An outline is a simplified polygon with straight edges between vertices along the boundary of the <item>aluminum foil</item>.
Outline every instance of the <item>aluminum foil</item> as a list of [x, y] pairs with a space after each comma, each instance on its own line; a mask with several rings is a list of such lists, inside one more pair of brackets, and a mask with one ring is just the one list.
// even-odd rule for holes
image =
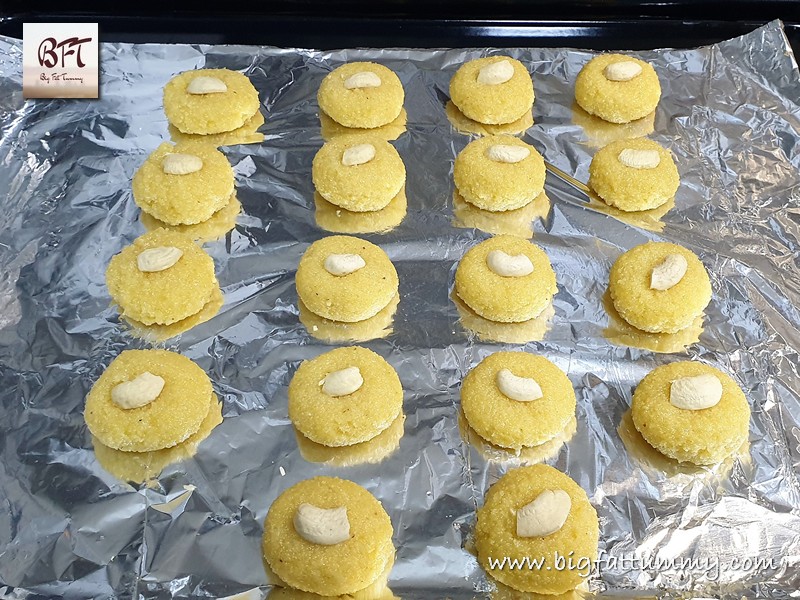
[[[491, 351], [522, 348], [545, 354], [568, 373], [578, 395], [577, 432], [549, 461], [585, 488], [600, 517], [602, 561], [589, 589], [625, 597], [680, 594], [797, 598], [800, 585], [800, 359], [800, 255], [800, 76], [780, 23], [773, 22], [745, 36], [705, 48], [636, 53], [656, 66], [664, 90], [651, 137], [673, 151], [683, 182], [661, 234], [644, 231], [587, 207], [585, 196], [558, 179], [548, 175], [549, 213], [534, 226], [534, 240], [548, 252], [559, 279], [554, 318], [542, 342], [521, 345], [483, 343], [463, 328], [449, 296], [455, 264], [467, 249], [488, 234], [452, 226], [452, 160], [470, 139], [452, 130], [445, 115], [449, 79], [460, 63], [500, 49], [365, 49], [324, 52], [266, 47], [102, 44], [101, 100], [22, 101], [20, 41], [0, 37], [0, 402], [0, 581], [4, 598], [218, 598], [249, 591], [257, 599], [269, 591], [259, 553], [263, 517], [276, 496], [293, 483], [319, 473], [356, 480], [381, 499], [394, 524], [397, 560], [388, 585], [401, 598], [487, 598], [494, 590], [469, 550], [476, 510], [487, 488], [514, 464], [487, 458], [462, 439], [458, 423], [459, 384], [466, 372]], [[102, 274], [110, 258], [143, 231], [129, 186], [134, 171], [167, 135], [160, 90], [175, 73], [200, 67], [243, 69], [260, 92], [266, 123], [264, 144], [227, 147], [243, 208], [236, 229], [208, 247], [226, 298], [216, 318], [165, 344], [201, 364], [224, 402], [224, 420], [190, 459], [169, 465], [151, 485], [135, 485], [114, 477], [98, 463], [82, 414], [84, 397], [95, 379], [121, 350], [145, 345], [131, 336], [111, 305]], [[401, 298], [390, 337], [366, 343], [397, 368], [405, 390], [405, 430], [398, 450], [377, 464], [338, 466], [305, 461], [287, 416], [287, 385], [299, 362], [328, 350], [299, 324], [293, 272], [307, 244], [327, 234], [315, 227], [311, 159], [322, 143], [315, 93], [323, 76], [341, 62], [376, 59], [397, 72], [405, 87], [409, 129], [395, 143], [407, 167], [408, 216], [388, 234], [364, 236], [385, 248], [399, 272]], [[749, 458], [702, 470], [672, 469], [637, 443], [625, 424], [633, 387], [651, 368], [686, 356], [717, 365], [737, 378], [752, 406]], [[699, 254], [711, 274], [714, 294], [700, 342], [681, 355], [666, 355], [612, 345], [602, 335], [608, 319], [602, 305], [609, 269], [618, 254], [649, 239], [674, 240]], [[535, 124], [524, 136], [555, 166], [585, 182], [594, 147], [583, 124], [573, 122], [573, 80], [592, 53], [575, 49], [502, 49], [530, 66], [536, 87]], [[775, 559], [772, 566], [730, 567], [733, 559]]]

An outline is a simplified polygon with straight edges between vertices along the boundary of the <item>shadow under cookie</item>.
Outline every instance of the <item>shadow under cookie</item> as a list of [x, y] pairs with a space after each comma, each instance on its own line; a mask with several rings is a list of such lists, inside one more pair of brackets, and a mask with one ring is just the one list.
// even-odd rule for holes
[[636, 328], [628, 323], [619, 315], [607, 290], [603, 296], [602, 302], [609, 319], [608, 325], [603, 332], [604, 337], [612, 344], [643, 349], [658, 353], [674, 353], [683, 352], [689, 346], [698, 342], [703, 330], [704, 313], [695, 318], [691, 325], [675, 333], [651, 333]]
[[385, 125], [374, 128], [355, 128], [347, 127], [335, 121], [323, 111], [321, 109], [319, 114], [320, 118], [321, 134], [324, 141], [328, 141], [336, 136], [357, 133], [367, 133], [374, 134], [387, 141], [394, 141], [406, 131], [407, 115], [405, 108], [402, 108], [400, 114], [391, 122]]
[[489, 342], [521, 344], [533, 341], [541, 341], [549, 329], [550, 320], [555, 314], [552, 300], [538, 316], [525, 322], [512, 323], [496, 322], [481, 317], [465, 304], [454, 290], [450, 296], [456, 307], [463, 327], [476, 335], [483, 341]]
[[384, 233], [394, 228], [401, 223], [407, 212], [407, 198], [405, 192], [405, 185], [401, 190], [389, 203], [385, 208], [375, 211], [355, 212], [344, 209], [325, 200], [319, 193], [315, 192], [314, 196], [315, 208], [315, 217], [317, 225], [324, 230], [335, 233], [355, 234], [360, 233]]
[[454, 209], [452, 223], [455, 228], [473, 228], [495, 235], [512, 235], [526, 239], [533, 238], [532, 222], [537, 219], [546, 217], [552, 204], [544, 191], [528, 204], [518, 209], [499, 212], [488, 211], [480, 208], [466, 201], [456, 188], [454, 189], [453, 198]]
[[532, 110], [527, 112], [520, 118], [510, 123], [504, 124], [484, 124], [469, 118], [460, 111], [452, 101], [448, 101], [445, 107], [446, 116], [454, 129], [459, 133], [466, 134], [470, 134], [482, 136], [503, 134], [512, 135], [517, 135], [523, 133], [534, 124]]
[[394, 316], [399, 302], [399, 294], [395, 294], [389, 304], [372, 317], [362, 321], [354, 322], [340, 322], [329, 320], [310, 311], [302, 301], [298, 299], [299, 319], [311, 336], [321, 341], [329, 343], [354, 342], [360, 342], [383, 338], [392, 333]]
[[200, 223], [189, 225], [171, 225], [163, 222], [142, 210], [140, 220], [147, 231], [163, 228], [182, 233], [188, 236], [196, 242], [203, 243], [214, 241], [224, 236], [235, 227], [236, 221], [242, 207], [234, 192], [227, 205], [212, 215], [210, 219]]
[[146, 325], [133, 319], [123, 316], [123, 320], [129, 325], [131, 334], [146, 341], [153, 342], [162, 342], [177, 336], [213, 318], [224, 304], [224, 295], [218, 286], [213, 292], [211, 298], [199, 312], [184, 319], [168, 325]]

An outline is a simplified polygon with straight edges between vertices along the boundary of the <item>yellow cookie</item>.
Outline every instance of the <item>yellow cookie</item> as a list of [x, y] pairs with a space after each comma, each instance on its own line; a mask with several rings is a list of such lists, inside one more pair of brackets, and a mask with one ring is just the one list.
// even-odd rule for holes
[[383, 126], [397, 119], [403, 107], [404, 91], [401, 82], [395, 73], [383, 65], [370, 62], [353, 62], [341, 66], [332, 71], [323, 79], [318, 92], [318, 102], [321, 110], [339, 124], [353, 128], [373, 128]]
[[301, 433], [314, 442], [333, 447], [352, 445], [372, 439], [388, 427], [402, 411], [403, 389], [397, 374], [390, 364], [377, 354], [365, 348], [355, 346], [334, 349], [311, 360], [302, 363], [293, 377], [288, 389], [288, 414], [292, 422]]
[[315, 211], [315, 219], [318, 226], [329, 232], [346, 234], [386, 232], [392, 229], [401, 223], [407, 212], [407, 199], [404, 186], [399, 193], [383, 208], [375, 211], [353, 212], [332, 204], [326, 200], [318, 193], [314, 193]]
[[[704, 266], [696, 255], [682, 246], [665, 242], [649, 242], [633, 248], [619, 257], [611, 268], [608, 290], [615, 309], [626, 322], [643, 331], [654, 333], [675, 333], [688, 327], [701, 315], [710, 301], [712, 292], [709, 278]], [[667, 289], [653, 289], [654, 268], [661, 269], [670, 255], [680, 255], [686, 262], [686, 273], [673, 285]]]
[[[660, 99], [661, 89], [657, 74], [649, 63], [636, 58], [619, 54], [604, 54], [595, 57], [582, 68], [576, 79], [575, 88], [575, 97], [577, 104], [588, 113], [613, 123], [625, 123], [643, 118], [655, 110]], [[627, 80], [620, 80], [638, 71], [638, 74]]]
[[159, 220], [145, 212], [141, 213], [140, 220], [147, 231], [163, 228], [181, 233], [195, 241], [202, 243], [213, 241], [224, 236], [235, 227], [237, 218], [241, 211], [242, 206], [234, 192], [229, 199], [226, 205], [211, 216], [208, 220], [192, 225], [171, 225]]
[[569, 378], [555, 365], [546, 358], [524, 352], [497, 352], [488, 356], [465, 376], [461, 390], [461, 405], [470, 427], [483, 438], [501, 447], [517, 449], [543, 444], [563, 431], [570, 419], [574, 417], [576, 408], [576, 396]]
[[[329, 477], [316, 477], [296, 484], [284, 491], [271, 506], [265, 519], [262, 549], [267, 566], [287, 585], [301, 590], [329, 596], [354, 593], [366, 587], [379, 578], [388, 563], [393, 560], [395, 550], [392, 541], [393, 530], [389, 517], [378, 500], [362, 487], [350, 481]], [[300, 504], [309, 504], [317, 508], [327, 510], [345, 507], [350, 535], [343, 541], [327, 545], [311, 541], [300, 535], [295, 523]]]
[[260, 104], [258, 94], [249, 79], [240, 72], [226, 69], [199, 69], [182, 73], [172, 78], [164, 87], [163, 100], [164, 108], [168, 121], [184, 134], [215, 134], [232, 131], [241, 127], [258, 112]]
[[555, 273], [545, 252], [526, 240], [514, 236], [500, 235], [488, 239], [470, 249], [461, 260], [455, 273], [455, 291], [468, 307], [485, 319], [502, 322], [518, 322], [527, 321], [539, 315], [549, 304], [557, 290]]
[[[633, 395], [631, 414], [634, 425], [648, 443], [665, 455], [676, 460], [701, 465], [718, 463], [739, 449], [748, 438], [750, 409], [745, 395], [733, 379], [721, 371], [706, 364], [690, 361], [683, 361], [663, 365], [651, 371], [638, 385]], [[672, 402], [679, 402], [677, 391], [673, 391], [672, 381], [695, 376], [711, 375], [721, 383], [721, 395], [716, 405], [696, 410], [675, 406]]]
[[[591, 571], [592, 563], [596, 560], [599, 535], [599, 526], [596, 512], [583, 489], [568, 476], [547, 465], [540, 464], [512, 469], [488, 490], [483, 507], [478, 510], [475, 532], [475, 542], [479, 562], [490, 575], [502, 583], [520, 591], [548, 594], [561, 594], [576, 588]], [[531, 503], [546, 491], [566, 494], [571, 502], [563, 526], [549, 535], [528, 537], [518, 535], [517, 511]], [[507, 560], [526, 561], [543, 561], [539, 566], [530, 562], [514, 569]]]
[[589, 185], [603, 201], [624, 211], [639, 211], [653, 209], [664, 204], [674, 197], [680, 184], [678, 171], [670, 152], [655, 142], [645, 138], [615, 141], [597, 152], [593, 158], [589, 168]]
[[[182, 320], [201, 311], [219, 288], [214, 271], [214, 263], [210, 256], [189, 238], [183, 234], [162, 229], [157, 229], [141, 236], [111, 259], [106, 272], [106, 281], [111, 297], [119, 306], [124, 317], [137, 321], [145, 325], [159, 324], [168, 325]], [[144, 258], [139, 258], [141, 253], [157, 249], [154, 265], [162, 266], [162, 255], [180, 252], [180, 256], [172, 266], [159, 271], [141, 271], [139, 264]]]
[[[234, 191], [234, 173], [225, 155], [210, 145], [199, 142], [184, 142], [174, 145], [165, 141], [152, 153], [134, 175], [132, 185], [134, 200], [143, 211], [171, 225], [196, 224], [207, 220], [226, 205]], [[184, 172], [191, 169], [198, 169], [191, 172]]]
[[530, 203], [543, 192], [545, 176], [545, 166], [543, 158], [533, 147], [512, 136], [487, 136], [470, 142], [456, 157], [454, 165], [454, 181], [459, 192], [466, 201], [482, 209], [492, 211], [504, 211], [518, 209]]
[[388, 305], [397, 294], [399, 283], [397, 273], [389, 258], [381, 248], [367, 241], [348, 236], [329, 236], [310, 245], [301, 258], [296, 275], [296, 285], [299, 298], [310, 311], [326, 319], [349, 323], [365, 320], [375, 315]]
[[[530, 73], [522, 63], [512, 58], [504, 56], [492, 56], [470, 61], [464, 64], [457, 70], [450, 83], [450, 95], [453, 103], [468, 118], [481, 123], [490, 124], [505, 124], [518, 120], [531, 110], [534, 100], [534, 91]], [[497, 83], [493, 83], [491, 71], [496, 70], [501, 77], [493, 81], [498, 81], [506, 75], [510, 75], [510, 79]]]
[[[108, 367], [93, 385], [87, 397], [84, 417], [90, 430], [105, 446], [124, 451], [143, 452], [172, 447], [188, 438], [197, 431], [208, 413], [213, 392], [210, 380], [204, 371], [189, 359], [179, 354], [164, 350], [129, 350], [121, 353]], [[145, 372], [162, 379], [163, 386], [157, 396], [150, 398], [158, 389], [153, 390], [149, 385], [128, 384], [114, 392], [118, 385], [138, 380]], [[120, 404], [112, 395], [118, 393], [122, 399]], [[135, 406], [125, 403], [131, 399]], [[137, 405], [149, 400], [147, 404]]]
[[340, 135], [324, 144], [313, 159], [312, 170], [312, 179], [318, 193], [329, 202], [353, 212], [375, 211], [386, 207], [405, 185], [406, 171], [402, 160], [393, 146], [379, 137], [371, 134]]

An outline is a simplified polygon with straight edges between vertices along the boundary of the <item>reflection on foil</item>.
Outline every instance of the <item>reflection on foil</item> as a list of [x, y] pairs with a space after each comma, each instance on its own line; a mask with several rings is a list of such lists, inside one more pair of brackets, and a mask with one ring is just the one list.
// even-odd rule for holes
[[168, 325], [162, 325], [158, 324], [148, 325], [123, 315], [122, 319], [130, 326], [130, 332], [133, 336], [152, 343], [165, 342], [215, 317], [225, 302], [222, 291], [217, 287], [212, 294], [211, 298], [198, 313], [176, 322]]
[[527, 321], [511, 323], [491, 321], [477, 314], [459, 297], [454, 289], [450, 295], [459, 315], [461, 325], [467, 330], [477, 335], [480, 340], [487, 342], [522, 344], [535, 341], [539, 341], [543, 339], [549, 328], [551, 320], [556, 313], [552, 302], [536, 317]]
[[356, 212], [350, 211], [333, 204], [324, 199], [319, 193], [314, 193], [315, 215], [316, 223], [322, 229], [328, 232], [350, 234], [386, 233], [398, 226], [406, 215], [407, 209], [407, 200], [404, 186], [399, 193], [382, 209], [376, 211]]
[[140, 215], [140, 220], [147, 231], [162, 228], [183, 233], [195, 241], [202, 244], [214, 241], [223, 237], [234, 228], [242, 207], [234, 192], [226, 206], [215, 213], [207, 220], [198, 224], [186, 225], [171, 225], [163, 222], [143, 210]]
[[258, 144], [264, 141], [264, 134], [256, 131], [265, 124], [265, 118], [259, 110], [240, 127], [231, 131], [214, 134], [191, 134], [182, 132], [171, 124], [168, 127], [171, 139], [176, 143], [184, 141], [204, 141], [217, 147], [244, 144]]
[[480, 208], [464, 200], [456, 188], [453, 194], [453, 217], [452, 226], [459, 228], [474, 228], [495, 235], [506, 234], [529, 239], [533, 237], [532, 223], [537, 219], [543, 219], [550, 213], [551, 203], [545, 192], [543, 192], [527, 205], [517, 209], [499, 212], [488, 211]]
[[649, 136], [654, 130], [656, 110], [641, 119], [627, 123], [619, 124], [611, 123], [588, 113], [576, 103], [572, 103], [572, 122], [583, 129], [589, 146], [599, 149], [617, 140], [630, 139]]
[[302, 301], [298, 299], [299, 319], [312, 337], [327, 343], [356, 342], [362, 342], [386, 337], [392, 333], [393, 318], [400, 300], [400, 295], [396, 294], [387, 306], [382, 309], [374, 316], [362, 321], [348, 323], [329, 320], [314, 313], [308, 309]]
[[449, 100], [445, 107], [446, 116], [455, 131], [467, 135], [489, 136], [490, 135], [520, 135], [534, 125], [533, 112], [527, 113], [518, 119], [510, 123], [504, 124], [487, 124], [476, 121], [466, 116]]
[[396, 119], [389, 123], [375, 128], [364, 129], [347, 127], [335, 121], [323, 111], [319, 110], [320, 127], [321, 135], [323, 140], [328, 141], [337, 136], [356, 133], [368, 133], [379, 137], [388, 141], [394, 141], [406, 132], [407, 116], [406, 108], [402, 108], [400, 113]]

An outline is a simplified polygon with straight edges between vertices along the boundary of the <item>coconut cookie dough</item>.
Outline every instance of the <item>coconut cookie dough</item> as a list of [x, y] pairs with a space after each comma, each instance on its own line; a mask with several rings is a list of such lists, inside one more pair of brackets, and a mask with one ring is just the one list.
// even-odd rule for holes
[[210, 145], [196, 142], [182, 142], [175, 145], [165, 141], [152, 153], [134, 175], [132, 185], [134, 200], [141, 209], [155, 218], [171, 225], [192, 225], [208, 220], [215, 213], [227, 205], [234, 191], [234, 173], [225, 155]]
[[249, 79], [241, 73], [226, 69], [199, 69], [182, 73], [172, 78], [165, 86], [163, 96], [164, 109], [169, 123], [176, 127], [180, 132], [188, 134], [216, 134], [233, 131], [241, 127], [256, 114], [260, 105], [258, 94]]
[[633, 248], [619, 257], [611, 268], [608, 291], [618, 315], [635, 328], [652, 333], [675, 333], [688, 327], [701, 315], [710, 301], [712, 292], [709, 277], [703, 264], [695, 254], [682, 246], [665, 242], [649, 242]]
[[313, 159], [312, 170], [312, 177], [316, 190], [325, 200], [344, 209], [355, 212], [376, 211], [386, 207], [403, 189], [406, 177], [406, 171], [402, 160], [393, 146], [377, 136], [369, 134], [339, 136], [324, 144]]
[[605, 203], [624, 211], [638, 211], [654, 209], [664, 204], [674, 197], [680, 184], [678, 171], [670, 152], [655, 142], [645, 138], [615, 141], [597, 152], [593, 158], [589, 168], [589, 185]]
[[487, 136], [470, 142], [456, 157], [454, 165], [454, 180], [457, 190], [466, 201], [482, 209], [496, 212], [518, 209], [530, 203], [544, 191], [545, 167], [543, 157], [533, 147], [512, 136]]
[[565, 429], [576, 410], [576, 396], [570, 380], [558, 367], [544, 357], [522, 352], [497, 352], [488, 356], [467, 374], [461, 386], [461, 405], [469, 425], [479, 436], [500, 447], [518, 449], [542, 444], [554, 438]]
[[350, 323], [362, 321], [374, 316], [390, 304], [398, 292], [399, 283], [397, 273], [388, 256], [380, 247], [361, 239], [348, 236], [330, 236], [313, 243], [302, 256], [296, 274], [296, 286], [300, 301], [313, 313], [331, 321]]
[[95, 383], [88, 394], [84, 414], [87, 425], [93, 435], [110, 448], [132, 452], [143, 452], [173, 447], [197, 432], [208, 413], [213, 392], [210, 380], [204, 371], [189, 359], [179, 354], [164, 350], [129, 350], [122, 353], [113, 361]]
[[492, 56], [470, 61], [464, 64], [457, 70], [450, 83], [450, 94], [452, 102], [466, 117], [480, 123], [491, 124], [504, 124], [516, 121], [531, 111], [534, 100], [534, 91], [530, 73], [520, 61], [504, 56]]
[[343, 126], [353, 128], [374, 128], [389, 124], [399, 117], [403, 108], [404, 92], [401, 82], [395, 73], [383, 65], [370, 62], [354, 62], [340, 66], [327, 75], [323, 80], [318, 91], [318, 101], [320, 109], [329, 117]]
[[[596, 558], [599, 535], [598, 517], [583, 489], [568, 476], [547, 465], [534, 465], [510, 470], [487, 491], [483, 507], [478, 510], [475, 532], [475, 542], [479, 562], [492, 577], [506, 585], [520, 591], [544, 594], [561, 594], [574, 589], [584, 580]], [[490, 559], [507, 557], [511, 560], [543, 559], [542, 568], [491, 567]], [[562, 569], [556, 561], [556, 556], [571, 558]]]
[[527, 321], [536, 317], [548, 306], [557, 290], [555, 273], [545, 252], [526, 240], [514, 236], [503, 235], [490, 238], [468, 250], [457, 267], [455, 278], [455, 291], [461, 300], [478, 315], [488, 320], [502, 322], [518, 322]]
[[170, 325], [200, 312], [220, 290], [214, 271], [214, 263], [210, 256], [189, 238], [183, 234], [162, 229], [157, 229], [141, 236], [112, 258], [106, 271], [106, 281], [111, 297], [120, 308], [123, 317], [133, 320], [144, 325]]
[[634, 425], [648, 443], [663, 454], [678, 461], [702, 465], [718, 463], [739, 449], [748, 438], [750, 408], [743, 392], [732, 378], [716, 368], [699, 362], [683, 361], [660, 366], [649, 373], [638, 385], [633, 395], [631, 414]]
[[657, 74], [650, 64], [637, 58], [619, 54], [603, 54], [592, 59], [583, 67], [577, 77], [575, 85], [575, 98], [578, 105], [588, 113], [613, 123], [627, 123], [644, 117], [655, 110], [661, 95], [661, 88]]
[[265, 519], [262, 549], [266, 564], [282, 582], [291, 587], [326, 596], [334, 596], [354, 593], [367, 587], [377, 580], [394, 558], [395, 550], [392, 541], [393, 530], [389, 517], [378, 500], [362, 487], [350, 481], [329, 477], [316, 477], [296, 484], [283, 492], [271, 506]]
[[379, 355], [363, 347], [354, 346], [335, 349], [301, 364], [292, 379], [288, 389], [288, 416], [298, 431], [311, 440], [320, 444], [334, 447], [352, 445], [372, 439], [389, 427], [402, 411], [403, 391], [398, 375], [389, 363]]

